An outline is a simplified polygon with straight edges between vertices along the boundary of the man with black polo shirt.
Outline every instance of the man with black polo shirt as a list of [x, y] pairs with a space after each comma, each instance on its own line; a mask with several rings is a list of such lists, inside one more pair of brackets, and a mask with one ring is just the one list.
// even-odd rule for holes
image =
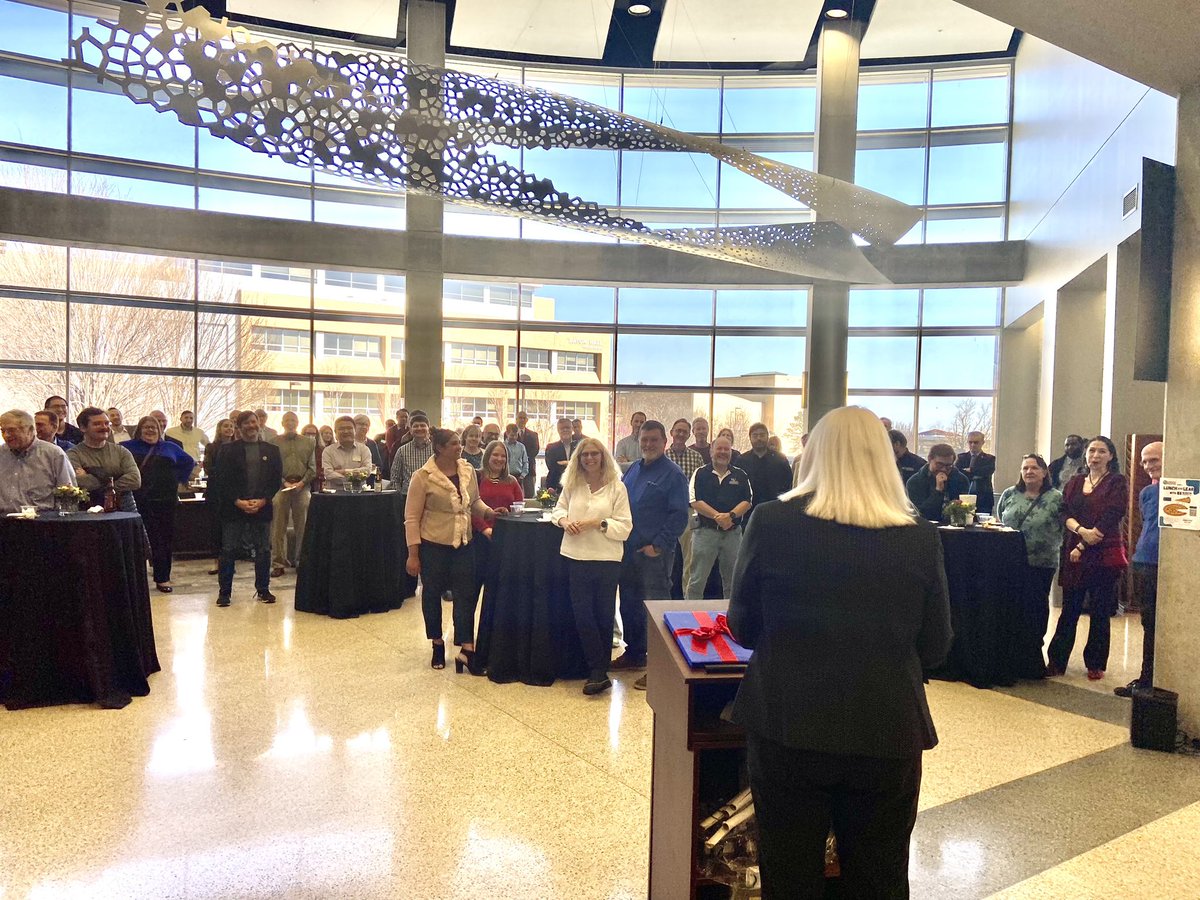
[[695, 470], [690, 483], [690, 505], [697, 515], [692, 531], [691, 565], [685, 575], [685, 599], [702, 600], [713, 563], [719, 560], [724, 596], [731, 596], [734, 570], [741, 541], [741, 519], [753, 506], [753, 493], [749, 478], [742, 469], [730, 466], [732, 443], [727, 437], [719, 437], [710, 445], [712, 463]]

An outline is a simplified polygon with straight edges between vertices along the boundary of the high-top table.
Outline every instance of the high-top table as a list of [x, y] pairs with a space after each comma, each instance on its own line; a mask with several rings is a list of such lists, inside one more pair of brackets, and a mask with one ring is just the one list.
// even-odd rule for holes
[[149, 693], [148, 676], [161, 668], [156, 653], [146, 567], [146, 552], [142, 519], [136, 514], [119, 512], [104, 514], [75, 513], [61, 517], [52, 512], [27, 520], [0, 516], [0, 696], [9, 710], [74, 702], [94, 702], [104, 708], [120, 708]]
[[537, 686], [548, 686], [558, 678], [584, 678], [588, 672], [572, 613], [566, 562], [560, 553], [562, 529], [540, 519], [541, 510], [520, 516], [498, 517], [494, 523], [476, 648], [479, 660], [487, 666], [489, 679], [501, 683], [518, 681]]
[[399, 554], [397, 534], [403, 530], [403, 513], [396, 493], [375, 491], [356, 494], [346, 492], [313, 494], [310, 502], [297, 573], [295, 607], [297, 611], [316, 613], [338, 618], [350, 618], [371, 612], [382, 612], [400, 608], [404, 599], [401, 590], [404, 560]]
[[944, 526], [939, 529], [949, 592], [954, 640], [947, 662], [932, 675], [943, 680], [963, 680], [979, 688], [1015, 684], [1020, 673], [1020, 661], [1041, 650], [1021, 647], [1019, 643], [1027, 629], [1021, 628], [1021, 595], [1027, 564], [1024, 536], [1018, 531], [1003, 531], [977, 527], [959, 528]]

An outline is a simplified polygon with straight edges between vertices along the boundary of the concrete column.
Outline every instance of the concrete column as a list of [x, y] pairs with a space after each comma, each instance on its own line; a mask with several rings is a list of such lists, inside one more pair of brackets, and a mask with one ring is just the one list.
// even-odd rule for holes
[[1082, 279], [1078, 279], [1057, 293], [1054, 329], [1045, 335], [1053, 348], [1052, 388], [1050, 394], [1042, 394], [1053, 404], [1050, 417], [1049, 442], [1053, 456], [1061, 454], [1062, 441], [1068, 433], [1076, 433], [1088, 438], [1100, 433], [1104, 377], [1105, 308], [1106, 300], [1104, 286], [1073, 285]]
[[[1165, 431], [1164, 474], [1169, 477], [1200, 478], [1200, 270], [1200, 86], [1193, 86], [1181, 94], [1178, 105], [1176, 209]], [[1165, 531], [1162, 536], [1160, 556], [1155, 684], [1180, 694], [1180, 727], [1194, 736], [1200, 735], [1200, 592], [1196, 587], [1197, 559], [1200, 555], [1200, 532]]]
[[1037, 450], [1038, 408], [1036, 400], [1040, 395], [1044, 322], [1039, 310], [1034, 310], [1001, 332], [1000, 378], [996, 408], [995, 441], [992, 451], [997, 457], [997, 474], [994, 480], [997, 486], [1015, 482], [1022, 455]]
[[[850, 20], [838, 21], [826, 20], [823, 25], [818, 47], [818, 76], [815, 166], [817, 173], [853, 182], [857, 137], [857, 110], [861, 24]], [[837, 282], [816, 282], [811, 295], [807, 351], [807, 427], [811, 428], [826, 412], [845, 405], [847, 393], [847, 334], [849, 319], [849, 284]]]
[[[406, 407], [426, 411], [434, 424], [441, 423], [444, 390], [443, 343], [443, 200], [410, 194], [406, 198], [407, 228], [409, 239], [409, 261], [406, 278], [406, 348], [402, 387]], [[409, 62], [445, 67], [446, 7], [435, 0], [409, 0], [407, 15], [407, 46]], [[430, 88], [413, 80], [409, 90]]]

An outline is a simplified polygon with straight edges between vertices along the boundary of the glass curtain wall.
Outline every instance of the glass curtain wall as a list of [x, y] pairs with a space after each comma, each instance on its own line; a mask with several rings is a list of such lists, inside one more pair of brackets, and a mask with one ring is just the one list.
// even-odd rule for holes
[[403, 373], [405, 284], [403, 275], [299, 268], [262, 263], [229, 262], [0, 242], [0, 311], [18, 324], [0, 357], [0, 409], [40, 410], [46, 397], [57, 394], [67, 397], [73, 414], [85, 405], [116, 406], [130, 423], [153, 409], [163, 409], [174, 424], [183, 410], [193, 410], [206, 433], [234, 409], [265, 409], [276, 429], [282, 411], [297, 411], [302, 423], [330, 424], [339, 415], [364, 413], [372, 417], [373, 433], [381, 431], [387, 415], [399, 405]]
[[[0, 359], [0, 405], [34, 408], [49, 394], [135, 409], [196, 407], [206, 428], [233, 407], [296, 408], [303, 418], [326, 423], [341, 412], [367, 412], [377, 425], [399, 404], [404, 357], [404, 276], [90, 251], [8, 243], [0, 256], [0, 309], [29, 326]], [[747, 425], [763, 419], [794, 453], [803, 430], [801, 383], [805, 354], [807, 288], [749, 290], [461, 281], [445, 279], [446, 422], [510, 418], [523, 407], [548, 439], [558, 416], [581, 419], [587, 432], [619, 438], [636, 408], [667, 420], [704, 414], [745, 446]], [[61, 0], [0, 0], [0, 184], [189, 208], [403, 229], [404, 195], [297, 168], [189, 128], [71, 72], [63, 64], [69, 38], [114, 7]], [[924, 208], [926, 215], [906, 240], [989, 240], [1003, 238], [1006, 218], [1010, 66], [977, 64], [864, 71], [860, 91], [858, 182]], [[855, 291], [850, 342], [851, 397], [904, 426], [914, 437], [990, 427], [1001, 291], [985, 289]], [[564, 93], [804, 166], [811, 165], [816, 90], [811, 75], [587, 72], [476, 59], [451, 61], [458, 67]], [[658, 226], [804, 221], [810, 211], [775, 191], [702, 155], [498, 148], [498, 155], [571, 191]], [[446, 205], [447, 232], [511, 237], [604, 240], [545, 223], [479, 213]]]
[[[1006, 231], [1011, 66], [1004, 63], [870, 69], [861, 74], [856, 182], [926, 210], [922, 220], [902, 241], [911, 242], [1003, 241]], [[586, 72], [459, 58], [450, 65], [598, 103], [653, 122], [713, 138], [801, 168], [812, 168], [816, 97], [815, 76], [690, 73], [640, 73]], [[556, 187], [657, 227], [704, 227], [810, 221], [812, 212], [803, 204], [706, 155], [635, 151], [489, 148], [501, 158], [538, 176], [552, 178]], [[447, 231], [459, 234], [586, 241], [611, 240], [530, 219], [521, 220], [447, 207]]]
[[[180, 123], [66, 68], [68, 40], [99, 19], [113, 16], [113, 5], [63, 0], [0, 0], [0, 184], [186, 208], [397, 229], [404, 227], [404, 193], [292, 166]], [[1011, 66], [1005, 63], [922, 66], [864, 71], [860, 85], [857, 179], [860, 184], [926, 209], [925, 219], [904, 239], [911, 242], [999, 240], [1005, 236]], [[672, 127], [715, 138], [791, 164], [811, 168], [816, 92], [812, 74], [782, 75], [584, 71], [459, 57], [449, 62], [457, 68], [574, 96]], [[499, 158], [553, 181], [561, 189], [658, 227], [731, 225], [809, 220], [812, 213], [799, 203], [706, 155], [584, 149], [491, 149]], [[445, 225], [448, 234], [611, 241], [541, 221], [518, 219], [447, 205]], [[262, 36], [307, 47], [352, 50], [354, 46], [261, 29]]]
[[[0, 0], [0, 185], [183, 208], [392, 229], [405, 228], [404, 191], [383, 189], [282, 162], [200, 129], [181, 125], [174, 115], [158, 113], [148, 106], [135, 104], [113, 86], [98, 84], [95, 78], [70, 71], [62, 61], [69, 56], [69, 41], [100, 20], [114, 20], [116, 4], [60, 0]], [[304, 48], [353, 51], [354, 45], [258, 29], [251, 33]]]
[[716, 429], [732, 427], [738, 447], [748, 447], [748, 426], [761, 420], [780, 433], [788, 452], [797, 452], [803, 431], [802, 390], [808, 299], [808, 288], [754, 290], [497, 283], [447, 279], [444, 290], [446, 315], [445, 348], [446, 395], [443, 422], [459, 428], [476, 416], [503, 426], [524, 409], [544, 444], [557, 439], [556, 423], [559, 418], [580, 419], [583, 432], [610, 443], [626, 433], [630, 415], [638, 410], [669, 425], [677, 418], [707, 417]]

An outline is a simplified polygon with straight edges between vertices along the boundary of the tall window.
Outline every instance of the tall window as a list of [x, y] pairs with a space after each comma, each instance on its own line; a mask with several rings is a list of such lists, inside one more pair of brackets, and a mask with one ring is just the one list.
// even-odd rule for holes
[[910, 448], [921, 455], [934, 443], [947, 442], [962, 450], [968, 432], [977, 430], [992, 438], [1002, 296], [999, 288], [903, 289], [852, 290], [848, 344], [850, 400], [892, 420], [894, 427], [908, 435]]

